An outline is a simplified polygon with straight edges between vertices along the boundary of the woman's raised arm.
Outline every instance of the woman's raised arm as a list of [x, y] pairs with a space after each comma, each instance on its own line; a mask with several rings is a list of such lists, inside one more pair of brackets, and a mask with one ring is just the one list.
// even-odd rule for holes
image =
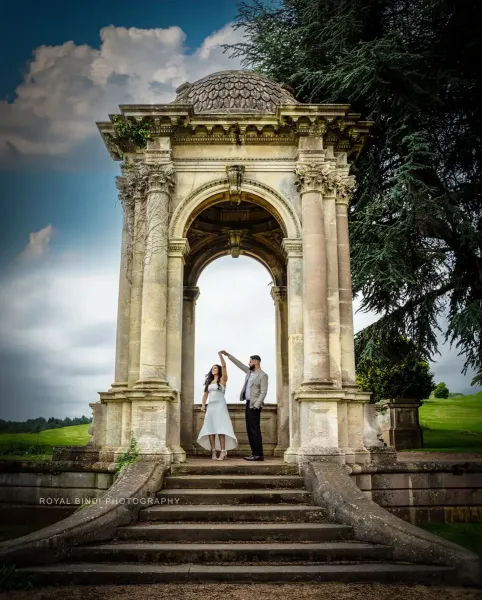
[[222, 368], [222, 371], [220, 379], [220, 383], [225, 386], [228, 380], [228, 377], [226, 363], [223, 355], [221, 351], [218, 353], [219, 355]]

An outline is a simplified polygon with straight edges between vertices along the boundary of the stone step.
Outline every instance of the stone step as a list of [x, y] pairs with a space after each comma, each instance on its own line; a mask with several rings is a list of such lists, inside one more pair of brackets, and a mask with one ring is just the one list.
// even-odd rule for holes
[[294, 475], [299, 475], [298, 466], [283, 463], [280, 460], [268, 459], [262, 462], [247, 462], [242, 459], [229, 459], [225, 461], [214, 461], [207, 459], [196, 459], [183, 463], [171, 465], [170, 472], [172, 476], [187, 475], [271, 475], [275, 476]]
[[293, 475], [286, 476], [272, 475], [178, 475], [174, 476], [168, 476], [165, 480], [163, 489], [189, 489], [193, 488], [202, 489], [246, 489], [283, 488], [288, 489], [304, 487], [304, 480], [301, 476]]
[[311, 502], [311, 495], [307, 490], [291, 489], [278, 489], [274, 490], [256, 489], [231, 490], [213, 489], [192, 489], [172, 490], [166, 489], [157, 493], [157, 498], [161, 505], [199, 505], [206, 504], [210, 505], [217, 504], [296, 504], [301, 503], [306, 504]]
[[206, 563], [249, 562], [315, 562], [381, 560], [390, 560], [393, 554], [393, 547], [348, 541], [347, 542], [289, 543], [166, 543], [119, 542], [73, 547], [70, 555], [74, 561], [117, 562], [130, 562], [181, 563], [185, 562]]
[[89, 585], [116, 584], [120, 585], [137, 584], [194, 582], [202, 583], [217, 582], [245, 583], [322, 582], [357, 583], [395, 583], [437, 585], [450, 582], [455, 572], [454, 568], [420, 565], [381, 563], [360, 563], [342, 564], [330, 563], [311, 565], [242, 565], [230, 564], [221, 566], [201, 564], [160, 565], [148, 563], [135, 564], [117, 563], [56, 563], [56, 564], [20, 569], [38, 585]]
[[248, 541], [254, 542], [263, 541], [267, 542], [284, 541], [294, 542], [309, 541], [334, 541], [347, 540], [353, 537], [352, 528], [348, 526], [328, 523], [266, 523], [260, 528], [259, 524], [235, 523], [192, 523], [170, 524], [156, 524], [150, 523], [121, 527], [116, 530], [116, 538], [123, 540], [156, 541], [169, 542], [225, 542]]
[[206, 505], [155, 505], [144, 509], [139, 512], [139, 521], [170, 522], [197, 522], [201, 523], [226, 522], [260, 523], [287, 522], [295, 523], [312, 522], [326, 522], [327, 513], [325, 509], [320, 507], [300, 504], [288, 505]]

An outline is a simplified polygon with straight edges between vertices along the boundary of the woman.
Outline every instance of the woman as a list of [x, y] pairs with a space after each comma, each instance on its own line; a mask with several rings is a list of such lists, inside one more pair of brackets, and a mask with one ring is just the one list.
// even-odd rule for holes
[[[224, 393], [226, 385], [228, 379], [226, 365], [223, 355], [219, 352], [221, 365], [214, 365], [206, 377], [201, 409], [204, 413], [206, 410], [206, 403], [209, 397], [209, 401], [203, 426], [199, 434], [197, 441], [202, 447], [211, 451], [213, 460], [225, 460], [227, 456], [227, 450], [235, 449], [238, 443], [233, 428]], [[217, 458], [216, 452], [217, 448], [221, 450], [219, 458]], [[216, 446], [216, 434], [219, 441]]]

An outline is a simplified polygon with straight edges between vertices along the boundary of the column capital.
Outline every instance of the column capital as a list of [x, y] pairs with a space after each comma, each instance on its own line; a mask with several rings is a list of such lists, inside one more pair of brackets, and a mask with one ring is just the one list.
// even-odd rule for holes
[[355, 180], [354, 176], [350, 176], [345, 174], [338, 174], [337, 176], [338, 178], [336, 186], [336, 203], [348, 206], [354, 191], [355, 184]]
[[287, 300], [287, 287], [285, 286], [272, 286], [271, 291], [271, 295], [273, 299], [276, 304], [286, 302]]
[[183, 298], [185, 301], [189, 301], [195, 303], [200, 295], [200, 291], [199, 287], [195, 286], [184, 286], [183, 291]]
[[124, 211], [128, 211], [133, 209], [135, 204], [136, 198], [144, 196], [147, 188], [148, 176], [148, 170], [146, 164], [141, 160], [125, 161], [121, 167], [121, 175], [116, 177], [116, 184]]
[[170, 162], [155, 162], [153, 163], [146, 163], [148, 178], [148, 193], [157, 192], [165, 193], [170, 196], [175, 186], [175, 170], [173, 164]]
[[282, 244], [285, 252], [288, 258], [302, 258], [303, 254], [303, 242], [301, 238], [284, 238]]
[[302, 194], [312, 192], [324, 193], [327, 186], [331, 179], [331, 173], [332, 169], [330, 163], [326, 162], [298, 162], [295, 169], [296, 178], [295, 183], [301, 195]]
[[169, 257], [176, 258], [182, 258], [189, 253], [190, 249], [189, 243], [187, 238], [173, 238], [169, 240], [169, 248], [168, 246]]

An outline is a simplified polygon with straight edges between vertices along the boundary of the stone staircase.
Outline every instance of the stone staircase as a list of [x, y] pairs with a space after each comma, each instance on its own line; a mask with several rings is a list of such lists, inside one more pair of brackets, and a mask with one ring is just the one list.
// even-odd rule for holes
[[117, 528], [116, 538], [111, 542], [80, 546], [72, 549], [71, 561], [26, 569], [32, 578], [42, 583], [116, 584], [196, 581], [201, 582], [375, 582], [440, 583], [448, 581], [453, 573], [452, 568], [397, 563], [392, 560], [393, 547], [355, 541], [350, 526], [327, 522], [325, 510], [312, 504], [311, 494], [304, 488], [304, 481], [292, 466], [272, 462], [249, 464], [232, 460], [220, 463], [201, 461], [175, 466], [158, 495], [159, 504], [141, 510], [137, 524]]

